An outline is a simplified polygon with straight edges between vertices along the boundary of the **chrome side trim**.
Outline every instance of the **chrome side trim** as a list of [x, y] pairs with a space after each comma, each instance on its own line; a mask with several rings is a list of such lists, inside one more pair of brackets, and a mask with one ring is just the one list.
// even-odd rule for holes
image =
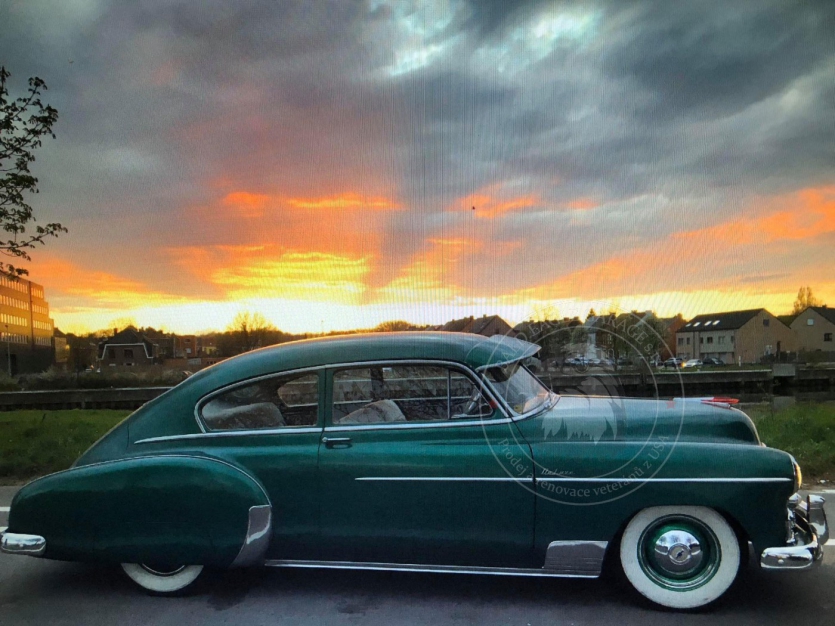
[[445, 428], [469, 426], [480, 426], [512, 423], [513, 418], [503, 418], [478, 420], [446, 420], [437, 422], [393, 423], [368, 424], [364, 425], [328, 426], [323, 431], [327, 433], [334, 432], [381, 430], [417, 429], [426, 428]]
[[268, 505], [250, 506], [247, 533], [243, 544], [231, 567], [241, 567], [259, 564], [262, 560], [270, 542], [272, 526], [272, 507]]
[[36, 535], [21, 534], [4, 532], [0, 541], [0, 551], [11, 554], [34, 556], [41, 556], [45, 553], [46, 547], [46, 541], [43, 537]]
[[533, 482], [533, 478], [528, 476], [519, 478], [509, 477], [356, 477], [354, 481], [391, 481], [414, 482], [418, 481], [439, 482]]
[[598, 577], [601, 573], [608, 542], [604, 541], [553, 541], [548, 546], [543, 567], [545, 571], [569, 576]]
[[575, 574], [566, 574], [544, 569], [522, 568], [496, 568], [477, 566], [452, 566], [386, 563], [372, 562], [322, 561], [280, 560], [266, 560], [265, 565], [269, 567], [300, 568], [384, 571], [464, 574], [564, 578], [597, 578], [597, 575]]
[[641, 483], [645, 482], [676, 483], [702, 482], [707, 483], [721, 483], [734, 482], [757, 483], [789, 482], [793, 479], [779, 477], [769, 478], [751, 477], [735, 478], [737, 477], [705, 478], [632, 478], [627, 477], [619, 478], [595, 478], [561, 477], [557, 478], [541, 477], [536, 477], [537, 482], [559, 482], [602, 483], [616, 482], [619, 483]]
[[135, 441], [134, 444], [142, 444], [169, 441], [212, 438], [221, 437], [234, 437], [260, 435], [291, 434], [309, 434], [314, 433], [318, 434], [322, 431], [322, 427], [284, 427], [277, 429], [244, 430], [226, 431], [217, 431], [155, 437], [146, 438]]

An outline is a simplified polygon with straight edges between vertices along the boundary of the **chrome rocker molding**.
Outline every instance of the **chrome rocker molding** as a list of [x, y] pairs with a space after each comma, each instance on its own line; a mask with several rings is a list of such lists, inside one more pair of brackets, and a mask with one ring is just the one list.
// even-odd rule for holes
[[804, 501], [796, 494], [789, 500], [787, 522], [788, 531], [787, 545], [764, 550], [760, 559], [761, 569], [773, 571], [800, 571], [809, 569], [821, 563], [823, 556], [823, 545], [829, 540], [829, 530], [824, 508], [824, 499], [810, 494]]
[[250, 507], [248, 526], [246, 537], [240, 551], [230, 567], [243, 567], [260, 564], [269, 545], [272, 525], [271, 505], [261, 505]]
[[265, 565], [269, 567], [386, 571], [488, 575], [567, 578], [598, 578], [601, 572], [607, 542], [590, 541], [559, 541], [549, 544], [544, 565], [541, 569], [529, 568], [503, 568], [499, 567], [431, 565], [370, 562], [283, 560], [266, 560]]
[[45, 553], [46, 547], [46, 541], [42, 536], [34, 535], [22, 534], [3, 532], [0, 542], [0, 551], [11, 554], [34, 556], [41, 556]]

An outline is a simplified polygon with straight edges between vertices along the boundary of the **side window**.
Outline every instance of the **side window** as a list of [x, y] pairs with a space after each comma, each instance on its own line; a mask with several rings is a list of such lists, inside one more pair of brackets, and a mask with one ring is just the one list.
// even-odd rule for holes
[[214, 431], [271, 429], [316, 426], [318, 419], [318, 374], [310, 374], [269, 378], [232, 389], [213, 398], [201, 407], [201, 415], [207, 427]]
[[431, 422], [467, 418], [492, 416], [493, 410], [470, 378], [458, 371], [441, 366], [393, 364], [391, 365], [339, 370], [334, 373], [332, 419], [336, 425], [408, 422]]

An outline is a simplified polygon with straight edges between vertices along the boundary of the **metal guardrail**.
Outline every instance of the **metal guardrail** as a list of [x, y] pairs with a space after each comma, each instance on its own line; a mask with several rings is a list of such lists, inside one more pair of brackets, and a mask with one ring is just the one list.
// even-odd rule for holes
[[0, 392], [0, 411], [23, 409], [135, 409], [167, 391], [171, 387], [146, 387], [141, 388], [80, 389], [64, 390], [52, 390], [9, 392]]

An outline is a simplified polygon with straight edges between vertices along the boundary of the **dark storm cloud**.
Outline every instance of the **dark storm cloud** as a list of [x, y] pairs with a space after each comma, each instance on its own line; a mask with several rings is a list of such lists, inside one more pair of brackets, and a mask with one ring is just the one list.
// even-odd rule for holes
[[[565, 267], [578, 268], [608, 253], [661, 241], [677, 230], [704, 227], [742, 210], [741, 198], [826, 182], [835, 160], [835, 4], [667, 2], [555, 3], [461, 2], [407, 3], [360, 2], [101, 2], [80, 0], [53, 8], [52, 3], [17, 2], [0, 9], [5, 28], [0, 55], [18, 79], [38, 73], [50, 84], [49, 100], [60, 109], [59, 141], [45, 146], [40, 164], [51, 172], [43, 194], [46, 212], [61, 215], [72, 197], [73, 219], [103, 226], [73, 231], [80, 250], [97, 250], [103, 229], [111, 241], [129, 241], [136, 231], [160, 244], [221, 242], [228, 233], [204, 231], [198, 223], [182, 229], [183, 207], [207, 202], [239, 187], [251, 192], [321, 195], [346, 190], [390, 196], [409, 210], [375, 218], [374, 229], [385, 235], [371, 284], [384, 285], [439, 234], [470, 233], [493, 243], [523, 240], [526, 254], [512, 276], [523, 285], [543, 280], [557, 241]], [[473, 226], [473, 216], [459, 203], [476, 193], [537, 198], [530, 210], [494, 217], [492, 226]], [[158, 260], [124, 269], [153, 279], [164, 273]], [[571, 214], [566, 205], [587, 198], [602, 206], [586, 216]]]
[[605, 74], [613, 80], [632, 75], [652, 96], [641, 113], [655, 119], [692, 115], [701, 119], [730, 115], [783, 90], [793, 81], [823, 63], [831, 67], [835, 32], [835, 4], [829, 1], [802, 4], [780, 1], [748, 3], [709, 2], [677, 3], [656, 0], [651, 2], [611, 4], [610, 21], [619, 28], [609, 41], [604, 59]]

